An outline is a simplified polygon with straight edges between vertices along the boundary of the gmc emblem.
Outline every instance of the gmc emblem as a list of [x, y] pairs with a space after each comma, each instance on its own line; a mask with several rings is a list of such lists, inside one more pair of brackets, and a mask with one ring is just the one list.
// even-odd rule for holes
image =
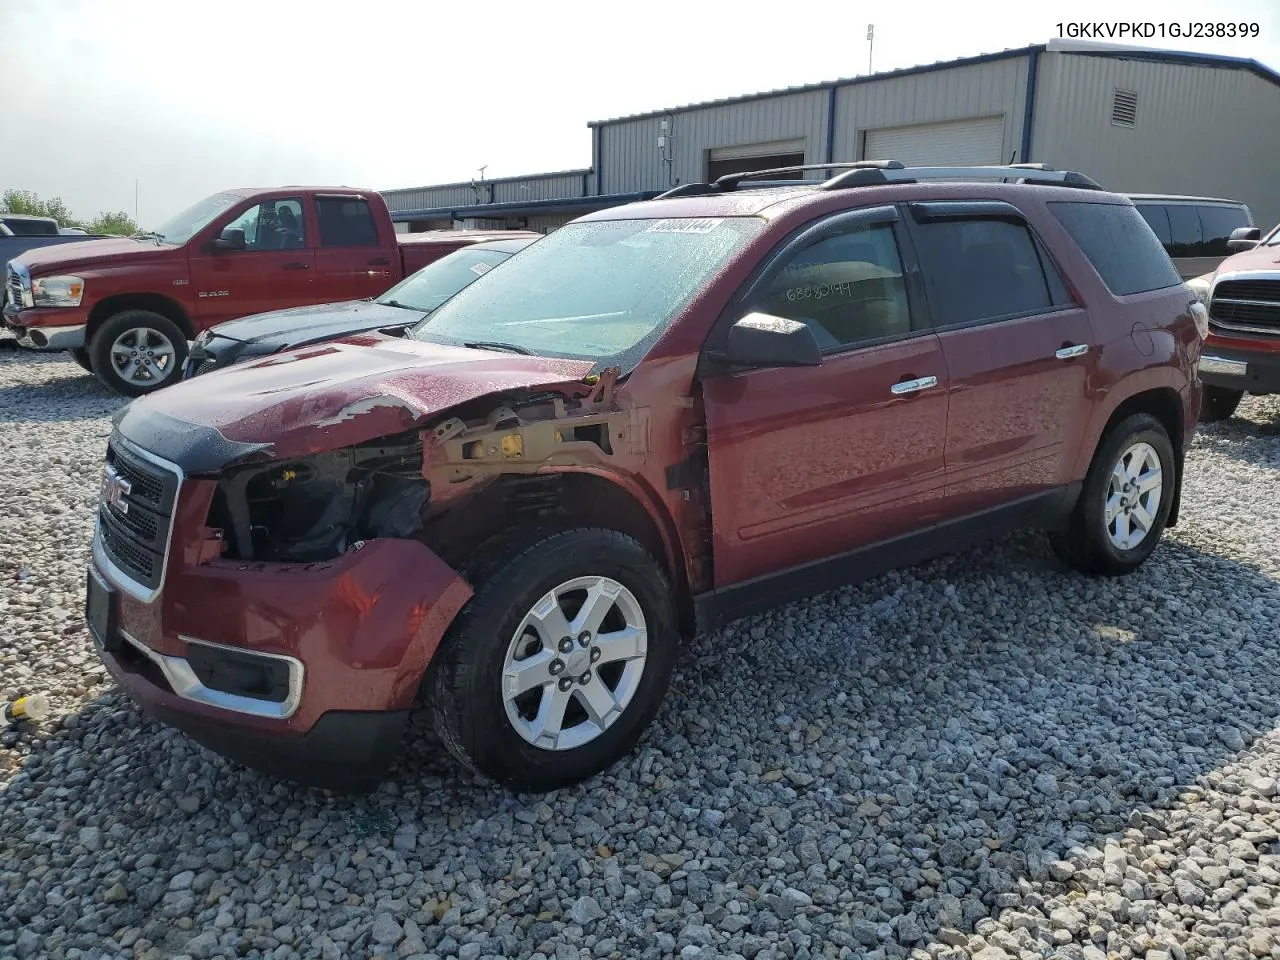
[[104, 503], [108, 504], [123, 514], [128, 512], [128, 503], [124, 498], [131, 493], [131, 482], [120, 476], [117, 470], [109, 464], [105, 466], [101, 497]]

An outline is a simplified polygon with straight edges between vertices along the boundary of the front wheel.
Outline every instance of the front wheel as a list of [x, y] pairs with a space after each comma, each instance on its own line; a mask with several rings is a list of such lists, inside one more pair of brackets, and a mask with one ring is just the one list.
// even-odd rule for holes
[[1154, 550], [1165, 527], [1175, 494], [1177, 466], [1168, 433], [1158, 419], [1140, 412], [1124, 419], [1105, 434], [1098, 448], [1066, 530], [1051, 535], [1052, 548], [1062, 561], [1082, 572], [1098, 575], [1123, 575], [1139, 567]]
[[157, 313], [141, 309], [123, 311], [106, 320], [93, 335], [89, 348], [93, 372], [109, 387], [118, 393], [133, 397], [152, 392], [180, 379], [188, 350], [187, 338], [173, 321]]
[[1244, 391], [1213, 386], [1204, 386], [1201, 416], [1201, 422], [1216, 422], [1228, 419], [1234, 414], [1244, 395]]
[[658, 711], [669, 682], [678, 641], [678, 629], [669, 586], [660, 567], [635, 540], [617, 532], [600, 529], [577, 529], [547, 536], [489, 570], [443, 642], [430, 669], [426, 693], [438, 733], [449, 750], [466, 765], [517, 790], [543, 792], [583, 780], [607, 768], [631, 750]]

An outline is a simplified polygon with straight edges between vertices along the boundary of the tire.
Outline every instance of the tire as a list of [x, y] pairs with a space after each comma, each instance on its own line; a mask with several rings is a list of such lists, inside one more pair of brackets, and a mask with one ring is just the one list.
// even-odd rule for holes
[[[582, 781], [605, 769], [630, 752], [657, 713], [669, 684], [679, 637], [670, 587], [658, 563], [632, 538], [606, 529], [576, 529], [544, 536], [487, 569], [475, 593], [449, 631], [428, 670], [425, 693], [437, 733], [450, 752], [465, 765], [517, 791], [543, 792]], [[562, 614], [571, 624], [586, 607], [586, 585], [603, 593], [619, 586], [621, 593], [592, 607], [606, 614], [588, 643], [569, 636], [556, 641], [547, 628], [528, 623], [535, 613]], [[538, 674], [523, 695], [508, 697], [503, 674], [523, 663]], [[615, 660], [624, 630], [633, 630], [642, 617], [642, 656]], [[600, 689], [607, 692], [605, 703], [616, 707], [615, 696], [625, 701], [619, 710], [601, 711]], [[563, 718], [562, 726], [541, 724], [539, 711]], [[580, 584], [550, 603], [547, 598], [576, 583]], [[598, 706], [594, 716], [586, 712], [589, 694]], [[568, 638], [568, 653], [559, 644]]]
[[1227, 420], [1234, 414], [1244, 395], [1245, 391], [1213, 386], [1205, 386], [1200, 420], [1207, 423]]
[[73, 360], [85, 370], [91, 373], [93, 372], [92, 364], [88, 348], [73, 348], [67, 351]]
[[[155, 312], [140, 309], [122, 311], [106, 320], [95, 332], [89, 346], [92, 369], [101, 381], [117, 393], [133, 397], [149, 393], [180, 380], [188, 349], [187, 337], [173, 321]], [[138, 349], [138, 359], [153, 361], [151, 368], [133, 366], [137, 362], [131, 354], [133, 349]], [[154, 357], [144, 356], [146, 349], [154, 350]], [[124, 375], [136, 369], [140, 371], [136, 377]], [[163, 350], [164, 367], [154, 362], [161, 359]], [[143, 376], [149, 372], [152, 378]]]
[[[1163, 425], [1152, 416], [1140, 413], [1127, 417], [1105, 434], [1098, 448], [1066, 530], [1051, 534], [1050, 541], [1057, 556], [1069, 566], [1091, 575], [1115, 576], [1130, 573], [1143, 563], [1155, 548], [1165, 527], [1173, 501], [1177, 482], [1177, 466], [1171, 442]], [[1158, 463], [1160, 473], [1158, 486], [1149, 491], [1119, 489], [1119, 477], [1114, 473], [1121, 468], [1122, 458], [1130, 468], [1140, 459], [1149, 466], [1153, 456]], [[1131, 503], [1132, 512], [1117, 513], [1115, 526], [1108, 519], [1108, 502], [1113, 498]], [[1141, 533], [1141, 539], [1125, 541], [1120, 535], [1123, 529], [1128, 531], [1131, 538]], [[1139, 463], [1140, 477], [1156, 478]], [[1150, 493], [1157, 490], [1160, 498], [1153, 508]]]

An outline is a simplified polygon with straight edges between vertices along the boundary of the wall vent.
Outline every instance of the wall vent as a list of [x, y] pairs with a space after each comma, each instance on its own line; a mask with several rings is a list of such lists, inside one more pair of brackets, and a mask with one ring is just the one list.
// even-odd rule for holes
[[1113, 93], [1111, 120], [1113, 125], [1128, 127], [1134, 127], [1136, 122], [1137, 100], [1137, 92], [1116, 89]]

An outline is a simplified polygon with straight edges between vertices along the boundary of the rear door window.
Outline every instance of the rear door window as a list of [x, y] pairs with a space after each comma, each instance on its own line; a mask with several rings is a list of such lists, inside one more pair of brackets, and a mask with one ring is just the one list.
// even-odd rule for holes
[[368, 201], [358, 197], [330, 196], [320, 196], [316, 198], [319, 225], [320, 246], [324, 248], [343, 247], [376, 247], [379, 243], [376, 225]]
[[1036, 244], [1026, 224], [1018, 220], [989, 218], [968, 219], [958, 217], [921, 222], [915, 232], [935, 326], [943, 328], [1045, 312], [1055, 308], [1054, 297]]
[[1159, 204], [1144, 204], [1137, 205], [1137, 210], [1150, 226], [1163, 246], [1168, 249], [1171, 243], [1170, 223], [1166, 206]]
[[1202, 237], [1200, 217], [1195, 206], [1188, 204], [1169, 204], [1166, 208], [1169, 220], [1171, 237], [1168, 249], [1169, 256], [1182, 258], [1199, 256]]
[[1231, 233], [1236, 229], [1250, 225], [1244, 209], [1237, 206], [1215, 205], [1204, 205], [1197, 208], [1201, 225], [1202, 241], [1199, 256], [1226, 257], [1229, 253], [1227, 246]]
[[1130, 205], [1086, 202], [1049, 202], [1048, 206], [1089, 260], [1109, 290], [1118, 296], [1165, 288], [1181, 283], [1181, 279], [1156, 235], [1135, 207]]

